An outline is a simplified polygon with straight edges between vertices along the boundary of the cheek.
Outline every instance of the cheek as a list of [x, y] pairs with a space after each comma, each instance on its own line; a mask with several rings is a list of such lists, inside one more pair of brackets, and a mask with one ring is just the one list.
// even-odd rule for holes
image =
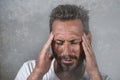
[[73, 55], [80, 56], [81, 50], [80, 45], [75, 45], [73, 46], [72, 47], [72, 52], [75, 54]]
[[58, 55], [60, 55], [63, 51], [63, 46], [55, 45], [54, 48], [55, 53]]

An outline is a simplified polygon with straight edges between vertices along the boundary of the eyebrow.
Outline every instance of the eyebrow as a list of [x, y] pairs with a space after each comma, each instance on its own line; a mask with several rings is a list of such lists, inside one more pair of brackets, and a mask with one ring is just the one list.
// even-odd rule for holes
[[[80, 41], [81, 42], [83, 40], [79, 39], [70, 39], [72, 40], [68, 40], [68, 42], [76, 41]], [[66, 40], [57, 39], [53, 41], [63, 41], [64, 42]]]
[[74, 40], [69, 40], [69, 42], [76, 41], [80, 41], [81, 42], [83, 40], [79, 39], [72, 39]]
[[[62, 33], [56, 32], [56, 35], [65, 35]], [[80, 34], [74, 33], [75, 36], [80, 36]], [[72, 32], [71, 30], [70, 32]]]
[[54, 38], [54, 41], [62, 41], [64, 42], [65, 40], [56, 39], [56, 40]]
[[[78, 37], [78, 35], [71, 35], [71, 39], [69, 40], [81, 40], [81, 37]], [[63, 34], [61, 35], [55, 36], [54, 39], [55, 40], [64, 40], [64, 37], [62, 35], [65, 35]]]

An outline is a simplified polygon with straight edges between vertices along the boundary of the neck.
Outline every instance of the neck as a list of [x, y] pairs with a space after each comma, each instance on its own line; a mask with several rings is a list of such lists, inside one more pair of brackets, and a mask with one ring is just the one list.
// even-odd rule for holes
[[83, 62], [79, 67], [78, 67], [71, 71], [63, 71], [58, 64], [56, 60], [55, 60], [54, 64], [55, 72], [59, 79], [62, 80], [78, 80], [83, 76], [85, 69]]

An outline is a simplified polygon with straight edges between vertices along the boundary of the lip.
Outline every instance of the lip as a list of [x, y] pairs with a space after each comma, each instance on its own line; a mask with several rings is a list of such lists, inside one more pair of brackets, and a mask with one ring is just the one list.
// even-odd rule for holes
[[63, 64], [72, 64], [73, 62], [73, 60], [68, 59], [66, 60], [62, 60]]

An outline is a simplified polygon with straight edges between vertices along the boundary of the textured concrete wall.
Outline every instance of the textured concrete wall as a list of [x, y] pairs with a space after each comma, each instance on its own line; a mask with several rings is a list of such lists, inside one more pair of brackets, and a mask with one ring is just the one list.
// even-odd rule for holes
[[120, 57], [120, 33], [119, 35], [120, 27], [120, 0], [0, 0], [0, 80], [13, 80], [17, 73], [19, 69], [25, 61], [33, 59], [36, 59], [39, 52], [43, 45], [47, 40], [49, 32], [49, 17], [51, 9], [58, 5], [59, 4], [65, 4], [67, 3], [79, 5], [83, 5], [86, 9], [90, 10], [90, 28], [92, 32], [93, 36], [93, 41], [92, 43], [101, 72], [108, 74], [113, 80], [120, 80], [119, 72], [120, 70], [120, 61], [119, 63]]

